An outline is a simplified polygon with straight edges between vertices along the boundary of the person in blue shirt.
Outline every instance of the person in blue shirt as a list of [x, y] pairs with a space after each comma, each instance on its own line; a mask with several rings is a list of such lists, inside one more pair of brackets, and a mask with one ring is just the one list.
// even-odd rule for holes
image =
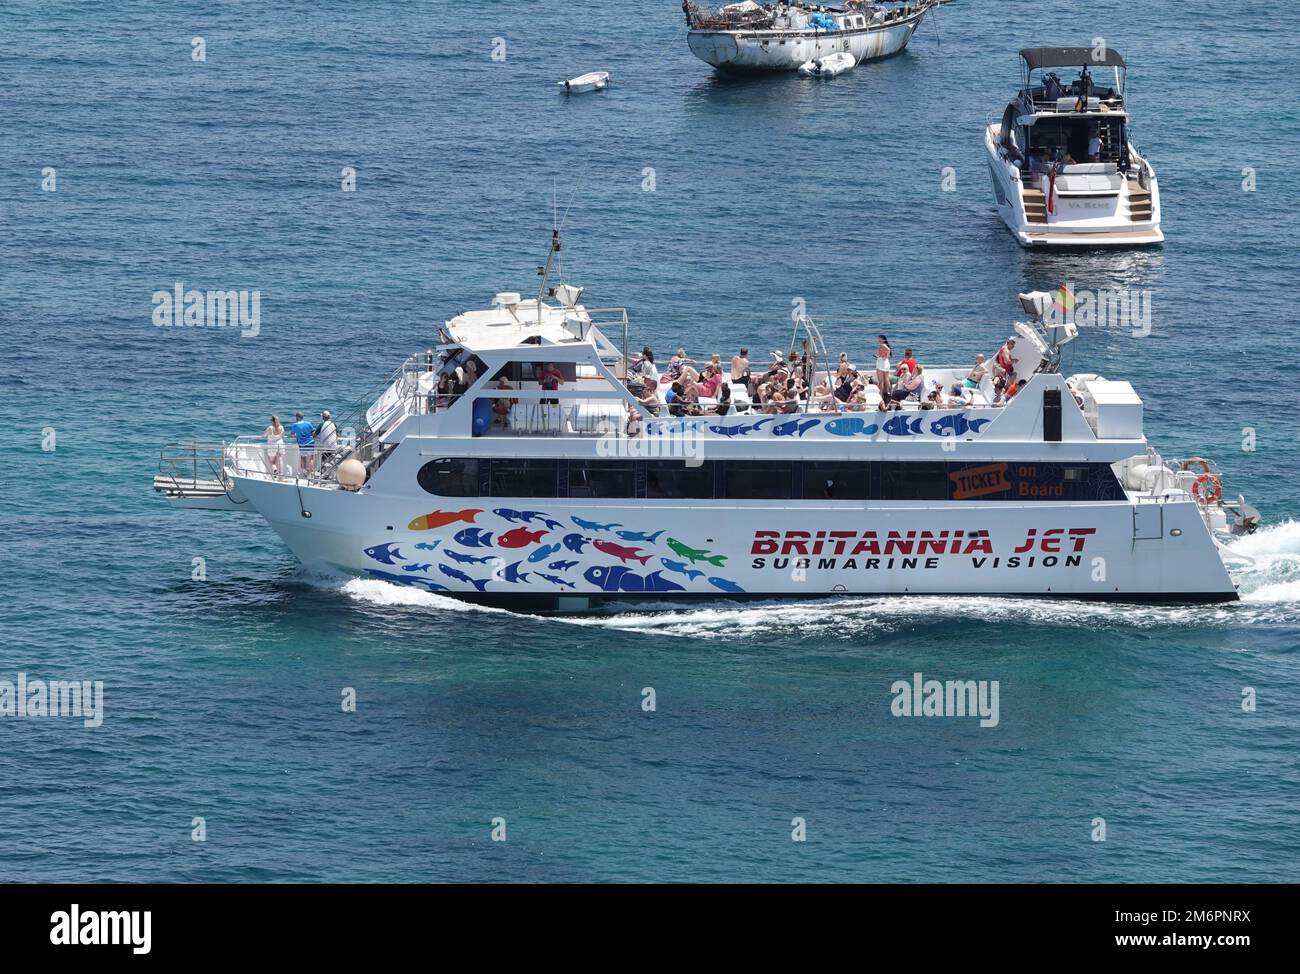
[[299, 449], [301, 472], [310, 472], [313, 464], [315, 439], [314, 438], [314, 427], [310, 422], [306, 421], [302, 412], [298, 410], [295, 414], [295, 422], [290, 426], [289, 431], [294, 437]]

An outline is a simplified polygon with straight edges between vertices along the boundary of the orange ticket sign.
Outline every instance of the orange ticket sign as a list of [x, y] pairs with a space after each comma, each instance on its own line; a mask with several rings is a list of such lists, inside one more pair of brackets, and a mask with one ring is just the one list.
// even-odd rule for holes
[[1009, 466], [1005, 463], [997, 463], [962, 469], [948, 474], [953, 483], [952, 499], [961, 500], [1008, 492], [1012, 487], [1007, 475]]

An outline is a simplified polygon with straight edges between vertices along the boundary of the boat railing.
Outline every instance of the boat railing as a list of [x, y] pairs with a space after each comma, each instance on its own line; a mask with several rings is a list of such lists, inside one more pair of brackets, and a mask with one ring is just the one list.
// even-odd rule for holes
[[219, 494], [229, 490], [230, 482], [224, 463], [225, 443], [185, 440], [165, 445], [160, 452], [157, 475], [154, 480], [154, 489], [182, 497], [198, 493]]

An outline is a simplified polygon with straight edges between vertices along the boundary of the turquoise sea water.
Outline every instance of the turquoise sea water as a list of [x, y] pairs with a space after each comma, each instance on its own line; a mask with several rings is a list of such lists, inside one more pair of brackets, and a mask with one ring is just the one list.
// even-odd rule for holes
[[[1241, 19], [1208, 2], [1010, 4], [959, 0], [926, 23], [905, 54], [821, 84], [790, 77], [725, 81], [691, 56], [673, 2], [504, 2], [489, 5], [12, 3], [0, 10], [0, 424], [4, 445], [0, 678], [104, 680], [104, 724], [0, 717], [0, 880], [1293, 880], [1299, 879], [1300, 544], [1291, 285], [1300, 269], [1297, 197], [1289, 171], [1300, 133], [1294, 99], [1296, 7], [1266, 2]], [[707, 352], [784, 347], [792, 298], [804, 297], [832, 347], [859, 355], [880, 329], [930, 362], [964, 361], [1005, 337], [1019, 289], [1128, 287], [1151, 291], [1152, 335], [1092, 329], [1067, 352], [1069, 368], [1131, 379], [1146, 399], [1147, 435], [1169, 455], [1210, 455], [1264, 515], [1266, 527], [1240, 545], [1241, 604], [1157, 608], [966, 598], [704, 606], [562, 620], [483, 610], [378, 583], [302, 577], [287, 550], [257, 518], [171, 510], [148, 489], [162, 443], [260, 430], [270, 412], [340, 408], [433, 338], [439, 321], [505, 290], [529, 291], [548, 236], [553, 189], [566, 208], [564, 270], [594, 305], [627, 305], [635, 342]], [[1097, 35], [1129, 56], [1137, 139], [1160, 173], [1167, 245], [1140, 253], [1038, 254], [1021, 251], [996, 217], [979, 138], [1015, 88], [1019, 46], [1088, 43]], [[175, 284], [261, 291], [261, 334], [153, 327], [151, 294]], [[920, 671], [930, 678], [999, 680], [1001, 723], [891, 717], [889, 685]], [[600, 67], [615, 78], [605, 94], [562, 99], [553, 82]], [[358, 712], [341, 712], [342, 688], [356, 688]], [[807, 820], [807, 842], [790, 841], [792, 818]], [[508, 842], [490, 841], [493, 818], [506, 819]], [[346, 166], [356, 167], [357, 192], [339, 191]], [[655, 688], [657, 711], [641, 711], [642, 688]], [[1106, 842], [1090, 842], [1095, 817], [1107, 821]], [[205, 39], [207, 61], [192, 61], [191, 38]], [[1242, 712], [1244, 687], [1255, 688], [1259, 709]]]

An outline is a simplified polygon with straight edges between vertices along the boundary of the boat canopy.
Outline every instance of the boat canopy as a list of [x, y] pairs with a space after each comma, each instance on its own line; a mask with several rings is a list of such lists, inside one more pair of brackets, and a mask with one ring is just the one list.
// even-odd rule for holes
[[1020, 54], [1029, 71], [1057, 67], [1077, 67], [1082, 65], [1111, 66], [1126, 68], [1126, 64], [1119, 52], [1109, 48], [1102, 48], [1100, 52], [1095, 48], [1089, 47], [1062, 47], [1052, 48], [1042, 47], [1021, 49]]

